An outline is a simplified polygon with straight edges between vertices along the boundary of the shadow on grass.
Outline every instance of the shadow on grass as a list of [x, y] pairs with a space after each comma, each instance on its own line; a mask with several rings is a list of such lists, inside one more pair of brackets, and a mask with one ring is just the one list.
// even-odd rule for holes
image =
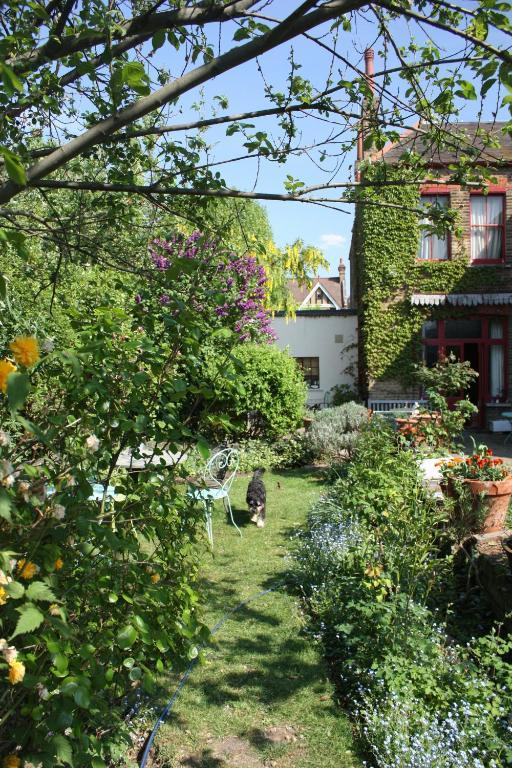
[[191, 755], [180, 761], [180, 766], [186, 766], [189, 768], [226, 768], [225, 760], [215, 757], [210, 749], [204, 748], [199, 755]]

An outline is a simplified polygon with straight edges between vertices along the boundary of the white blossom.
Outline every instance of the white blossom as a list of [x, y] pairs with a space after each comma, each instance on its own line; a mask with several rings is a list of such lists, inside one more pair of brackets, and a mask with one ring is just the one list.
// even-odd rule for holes
[[100, 446], [99, 440], [96, 435], [92, 434], [91, 434], [85, 441], [87, 449], [91, 451], [92, 452], [96, 452], [99, 448], [99, 444]]
[[59, 520], [63, 520], [66, 514], [66, 510], [64, 506], [59, 504], [56, 504], [53, 508], [52, 515], [55, 519]]

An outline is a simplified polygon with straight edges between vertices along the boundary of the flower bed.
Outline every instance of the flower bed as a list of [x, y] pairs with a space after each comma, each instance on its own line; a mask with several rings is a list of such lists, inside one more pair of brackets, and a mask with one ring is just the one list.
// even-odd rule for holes
[[369, 426], [361, 437], [346, 475], [311, 511], [308, 529], [301, 537], [296, 552], [296, 571], [310, 619], [311, 630], [323, 643], [337, 679], [343, 699], [347, 702], [378, 768], [476, 768], [506, 766], [512, 758], [509, 746], [511, 727], [508, 718], [512, 705], [509, 681], [512, 668], [504, 659], [512, 644], [494, 631], [481, 636], [469, 634], [453, 617], [448, 628], [446, 594], [453, 590], [452, 560], [448, 554], [450, 525], [446, 512], [424, 487], [413, 452], [395, 448], [391, 432], [380, 422]]

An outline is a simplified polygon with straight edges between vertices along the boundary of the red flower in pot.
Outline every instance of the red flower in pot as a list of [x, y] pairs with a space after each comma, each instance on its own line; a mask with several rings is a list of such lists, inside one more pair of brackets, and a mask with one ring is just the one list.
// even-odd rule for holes
[[495, 458], [491, 449], [484, 445], [480, 445], [471, 456], [465, 458], [457, 457], [441, 464], [441, 471], [444, 481], [443, 485], [448, 496], [457, 498], [461, 495], [460, 491], [463, 487], [470, 493], [475, 519], [481, 519], [476, 532], [487, 533], [500, 531], [504, 529], [509, 505], [512, 494], [512, 475], [511, 468], [507, 466], [501, 458]]

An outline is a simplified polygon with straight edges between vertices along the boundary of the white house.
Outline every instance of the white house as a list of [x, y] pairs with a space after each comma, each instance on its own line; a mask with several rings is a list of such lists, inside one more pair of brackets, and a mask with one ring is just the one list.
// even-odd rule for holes
[[356, 389], [355, 378], [357, 374], [357, 317], [355, 309], [316, 309], [298, 310], [294, 319], [287, 318], [281, 313], [277, 314], [272, 321], [272, 327], [277, 336], [276, 343], [282, 349], [288, 348], [291, 355], [296, 358], [303, 371], [309, 386], [308, 406], [323, 404], [328, 398], [328, 394], [335, 385], [344, 384]]

